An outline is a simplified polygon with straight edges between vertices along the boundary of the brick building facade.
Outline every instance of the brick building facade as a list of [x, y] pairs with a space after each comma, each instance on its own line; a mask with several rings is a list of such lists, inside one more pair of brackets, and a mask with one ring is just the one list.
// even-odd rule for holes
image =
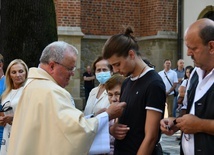
[[79, 51], [79, 61], [77, 65], [78, 69], [68, 89], [71, 92], [75, 99], [76, 103], [80, 104], [84, 98], [83, 93], [84, 89], [82, 85], [82, 74], [86, 66], [91, 64], [96, 57], [101, 54], [102, 47], [105, 42], [111, 35], [123, 32], [123, 26], [130, 25], [134, 28], [134, 35], [139, 38], [140, 51], [143, 57], [148, 58], [152, 63], [156, 65], [156, 70], [161, 70], [163, 67], [163, 60], [167, 58], [172, 59], [174, 65], [178, 57], [177, 56], [177, 0], [54, 0], [57, 17], [58, 30], [59, 40], [64, 40], [76, 46]]
[[136, 36], [147, 36], [156, 35], [158, 31], [172, 31], [176, 32], [177, 14], [177, 0], [54, 0], [56, 8], [58, 26], [75, 27], [81, 27], [82, 31], [85, 35], [112, 35], [121, 32], [122, 28], [122, 25], [131, 25], [135, 28], [135, 32]]

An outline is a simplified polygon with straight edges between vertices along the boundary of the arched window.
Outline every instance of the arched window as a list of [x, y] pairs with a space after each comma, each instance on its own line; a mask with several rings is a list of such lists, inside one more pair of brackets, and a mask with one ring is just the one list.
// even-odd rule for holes
[[214, 20], [214, 11], [211, 11], [207, 12], [204, 16], [204, 18], [208, 18]]
[[204, 9], [203, 9], [198, 18], [199, 19], [204, 18], [208, 18], [214, 20], [214, 6], [210, 6], [212, 5], [208, 6]]

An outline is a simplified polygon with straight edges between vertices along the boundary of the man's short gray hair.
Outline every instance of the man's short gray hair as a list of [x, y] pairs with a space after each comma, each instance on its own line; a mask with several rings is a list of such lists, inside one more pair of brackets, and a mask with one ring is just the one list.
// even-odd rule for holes
[[78, 50], [73, 46], [63, 41], [56, 41], [54, 42], [53, 42], [46, 46], [42, 53], [41, 57], [40, 58], [40, 63], [49, 63], [51, 61], [61, 62], [62, 61], [64, 57], [64, 53], [68, 51], [72, 51], [73, 52], [77, 55], [78, 54]]

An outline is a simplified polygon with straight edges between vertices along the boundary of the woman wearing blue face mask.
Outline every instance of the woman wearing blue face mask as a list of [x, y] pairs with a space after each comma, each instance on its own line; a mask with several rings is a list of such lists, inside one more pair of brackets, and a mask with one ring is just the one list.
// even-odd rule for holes
[[100, 56], [94, 61], [93, 66], [96, 78], [99, 82], [100, 83], [99, 86], [98, 86], [91, 90], [91, 91], [88, 98], [84, 112], [85, 115], [96, 114], [100, 113], [101, 110], [108, 107], [110, 104], [108, 100], [108, 95], [105, 89], [105, 84], [106, 82], [111, 76], [112, 67], [109, 65], [107, 60], [106, 60], [102, 58], [104, 57]]

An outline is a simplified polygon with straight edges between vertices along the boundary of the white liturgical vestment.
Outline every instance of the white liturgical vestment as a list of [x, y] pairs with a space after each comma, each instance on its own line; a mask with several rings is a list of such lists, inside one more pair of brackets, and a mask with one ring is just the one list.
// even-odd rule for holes
[[[102, 117], [95, 117], [88, 119], [84, 118], [84, 114], [73, 106], [71, 96], [64, 88], [59, 86], [56, 82], [47, 72], [40, 68], [31, 68], [29, 71], [28, 79], [24, 89], [15, 113], [11, 131], [8, 155], [87, 155], [91, 145], [97, 132], [101, 128], [107, 128], [108, 131], [108, 113], [103, 113]], [[102, 119], [107, 122], [99, 124]]]

